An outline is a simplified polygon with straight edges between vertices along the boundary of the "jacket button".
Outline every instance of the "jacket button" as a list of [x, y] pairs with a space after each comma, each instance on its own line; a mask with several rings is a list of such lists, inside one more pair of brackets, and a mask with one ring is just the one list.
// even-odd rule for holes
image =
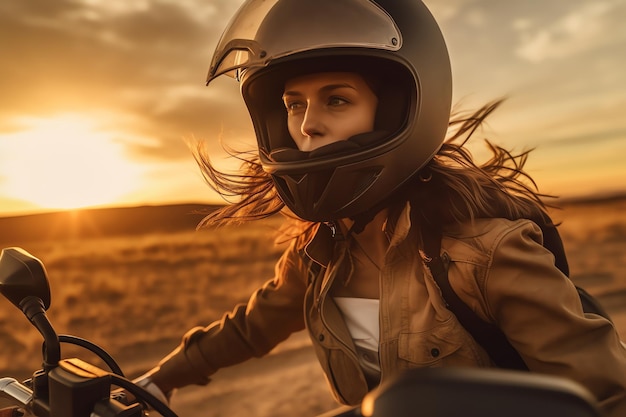
[[439, 349], [435, 348], [432, 348], [430, 352], [432, 356], [436, 358], [437, 357], [441, 354], [440, 353]]
[[321, 342], [323, 342], [325, 338], [323, 334], [321, 334], [318, 336], [318, 340]]

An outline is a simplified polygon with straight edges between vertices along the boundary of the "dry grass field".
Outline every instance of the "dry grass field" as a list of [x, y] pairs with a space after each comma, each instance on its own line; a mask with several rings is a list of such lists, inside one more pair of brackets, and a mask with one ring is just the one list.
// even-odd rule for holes
[[[143, 215], [133, 218], [131, 225], [124, 217], [126, 213], [107, 211], [109, 223], [98, 223], [96, 216], [89, 219], [91, 233], [69, 233], [72, 222], [80, 222], [81, 212], [72, 214], [73, 218], [53, 225], [53, 217], [32, 216], [18, 219], [0, 219], [0, 241], [2, 247], [21, 246], [43, 261], [48, 271], [52, 294], [52, 304], [48, 314], [58, 333], [77, 335], [95, 342], [114, 355], [128, 376], [134, 377], [150, 367], [177, 345], [183, 332], [192, 326], [208, 324], [240, 302], [244, 302], [252, 291], [273, 275], [273, 265], [283, 248], [274, 244], [274, 235], [282, 219], [276, 218], [246, 226], [194, 231], [192, 226], [200, 217], [188, 218], [176, 227], [149, 227], [168, 221]], [[268, 356], [220, 371], [208, 387], [190, 387], [179, 391], [173, 401], [173, 408], [181, 417], [237, 415], [271, 416], [308, 415], [313, 416], [336, 406], [328, 393], [305, 334], [295, 335]], [[562, 224], [560, 229], [566, 245], [573, 280], [597, 296], [613, 316], [621, 335], [626, 336], [626, 199], [570, 203], [553, 215]], [[41, 337], [17, 309], [2, 297], [0, 304], [0, 376], [11, 375], [24, 379], [41, 366]], [[78, 356], [90, 361], [95, 360], [80, 350], [63, 345], [63, 357]], [[172, 224], [180, 214], [180, 210], [171, 212]], [[19, 221], [24, 234], [14, 227]]]

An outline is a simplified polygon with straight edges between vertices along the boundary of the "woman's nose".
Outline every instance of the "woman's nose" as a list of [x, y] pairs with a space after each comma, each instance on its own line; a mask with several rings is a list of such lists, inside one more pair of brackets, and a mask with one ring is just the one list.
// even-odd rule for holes
[[323, 134], [323, 127], [321, 117], [321, 110], [314, 103], [309, 103], [305, 112], [304, 115], [301, 126], [301, 132], [304, 136], [309, 137], [319, 136]]

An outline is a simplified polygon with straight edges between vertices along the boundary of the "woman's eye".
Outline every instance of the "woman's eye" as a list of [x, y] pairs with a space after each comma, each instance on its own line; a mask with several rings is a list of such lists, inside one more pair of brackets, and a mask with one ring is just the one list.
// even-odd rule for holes
[[302, 108], [303, 106], [302, 102], [294, 101], [292, 102], [285, 102], [285, 106], [287, 110], [287, 111], [292, 112], [296, 111]]
[[341, 105], [348, 103], [349, 102], [345, 99], [341, 97], [333, 96], [334, 97], [330, 97], [328, 101], [328, 105], [332, 106], [336, 106]]

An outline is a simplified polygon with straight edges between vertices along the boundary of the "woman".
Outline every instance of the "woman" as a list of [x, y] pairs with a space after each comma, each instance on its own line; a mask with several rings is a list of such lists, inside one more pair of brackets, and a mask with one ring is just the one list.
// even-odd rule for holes
[[448, 309], [427, 265], [434, 254], [427, 252], [425, 243], [434, 236], [449, 261], [449, 279], [457, 294], [484, 320], [498, 325], [531, 371], [568, 377], [584, 385], [595, 395], [603, 409], [616, 415], [625, 411], [626, 353], [612, 324], [602, 317], [584, 314], [574, 286], [554, 264], [554, 257], [542, 244], [541, 228], [531, 220], [548, 223], [541, 196], [523, 182], [526, 154], [515, 156], [492, 145], [493, 159], [477, 167], [463, 144], [499, 103], [490, 104], [472, 115], [450, 117], [451, 79], [448, 54], [440, 30], [425, 6], [420, 1], [312, 0], [248, 1], [241, 8], [220, 40], [210, 68], [208, 82], [225, 73], [237, 77], [255, 129], [259, 149], [258, 158], [246, 159], [241, 176], [229, 176], [216, 171], [201, 148], [196, 155], [211, 185], [225, 195], [239, 195], [242, 199], [205, 218], [204, 225], [258, 219], [288, 209], [298, 230], [276, 267], [276, 274], [243, 305], [209, 327], [189, 330], [179, 347], [139, 380], [142, 385], [164, 396], [187, 384], [206, 384], [217, 369], [265, 354], [295, 331], [307, 329], [334, 396], [342, 403], [357, 404], [374, 386], [407, 368], [441, 366], [491, 367], [495, 363]]

